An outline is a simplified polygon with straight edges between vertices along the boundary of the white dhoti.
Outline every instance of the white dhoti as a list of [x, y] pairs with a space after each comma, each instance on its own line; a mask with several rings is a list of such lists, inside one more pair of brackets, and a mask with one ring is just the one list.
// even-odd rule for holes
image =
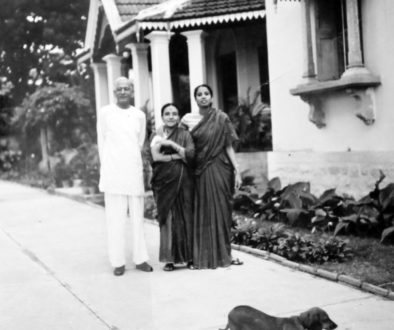
[[107, 226], [108, 252], [110, 264], [115, 268], [126, 264], [125, 251], [125, 223], [127, 218], [128, 210], [133, 229], [133, 237], [132, 241], [133, 255], [133, 262], [136, 264], [140, 264], [148, 260], [148, 256], [145, 239], [143, 225], [144, 200], [142, 196], [134, 196], [124, 195], [105, 193], [105, 207]]
[[144, 199], [143, 167], [141, 155], [141, 150], [145, 137], [145, 126], [146, 122], [145, 115], [142, 111], [131, 106], [125, 110], [115, 105], [108, 105], [101, 109], [98, 116], [97, 133], [101, 166], [99, 187], [105, 196], [105, 207], [108, 237], [108, 251], [110, 263], [114, 267], [119, 267], [126, 264], [125, 255], [125, 226], [128, 209], [133, 228], [133, 260], [136, 264], [140, 264], [148, 260], [143, 227]]

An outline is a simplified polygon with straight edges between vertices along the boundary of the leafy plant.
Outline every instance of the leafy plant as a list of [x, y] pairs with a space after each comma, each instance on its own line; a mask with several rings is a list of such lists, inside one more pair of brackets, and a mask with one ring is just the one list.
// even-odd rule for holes
[[329, 261], [338, 261], [340, 262], [352, 257], [352, 252], [347, 246], [346, 242], [334, 237], [327, 239], [318, 239], [305, 235], [288, 231], [283, 224], [277, 223], [268, 228], [264, 228], [258, 220], [251, 218], [244, 218], [241, 220], [236, 216], [235, 224], [232, 230], [232, 242], [236, 244], [245, 245], [277, 254], [290, 260], [303, 262], [318, 263], [323, 263]]
[[97, 146], [96, 144], [86, 143], [88, 144], [83, 144], [77, 148], [78, 154], [74, 156], [70, 162], [70, 167], [72, 175], [75, 179], [82, 179], [82, 184], [87, 187], [97, 187], [99, 182], [99, 159]]
[[229, 112], [230, 119], [234, 125], [240, 141], [240, 150], [247, 150], [251, 149], [264, 150], [272, 150], [271, 120], [270, 113], [270, 109], [269, 105], [261, 102], [260, 97], [261, 91], [256, 91], [252, 97], [250, 96], [251, 92], [251, 88], [249, 87], [245, 98], [240, 99], [238, 106]]
[[5, 77], [7, 81], [18, 87], [12, 90], [11, 96], [17, 105], [25, 95], [34, 91], [36, 86], [43, 86], [55, 82], [71, 82], [75, 74], [77, 49], [81, 48], [85, 34], [89, 4], [88, 0], [77, 1], [57, 0], [50, 1], [44, 0], [2, 0], [0, 15], [0, 47], [1, 51], [0, 66], [0, 76]]
[[72, 135], [73, 131], [77, 128], [93, 134], [92, 130], [95, 120], [95, 112], [90, 106], [90, 102], [86, 95], [80, 88], [75, 86], [71, 87], [65, 84], [58, 83], [48, 86], [39, 88], [32, 94], [26, 97], [21, 106], [17, 109], [15, 119], [16, 126], [21, 129], [24, 135], [32, 139], [38, 139], [38, 135], [40, 136], [41, 152], [42, 158], [45, 164], [47, 164], [50, 151], [49, 144], [49, 132], [53, 133], [53, 139], [60, 145]]
[[67, 181], [71, 179], [72, 175], [71, 169], [66, 165], [63, 158], [61, 158], [61, 160], [55, 165], [54, 172], [54, 177], [56, 185], [59, 186], [63, 183], [61, 182]]
[[22, 154], [21, 150], [16, 150], [10, 149], [6, 143], [0, 143], [0, 171], [8, 172], [15, 168], [18, 164], [21, 158]]
[[375, 185], [375, 189], [366, 196], [357, 201], [348, 195], [338, 196], [334, 188], [327, 190], [319, 197], [314, 196], [310, 191], [310, 184], [306, 182], [298, 182], [282, 188], [280, 178], [275, 178], [268, 182], [267, 190], [260, 196], [250, 192], [249, 188], [244, 186], [235, 196], [234, 209], [251, 215], [255, 218], [286, 223], [293, 226], [298, 226], [309, 228], [313, 233], [318, 231], [329, 232], [335, 235], [352, 233], [361, 236], [372, 236], [380, 237], [381, 242], [389, 242], [394, 236], [394, 184], [388, 184], [384, 189], [378, 188], [385, 176], [381, 171], [381, 176]]

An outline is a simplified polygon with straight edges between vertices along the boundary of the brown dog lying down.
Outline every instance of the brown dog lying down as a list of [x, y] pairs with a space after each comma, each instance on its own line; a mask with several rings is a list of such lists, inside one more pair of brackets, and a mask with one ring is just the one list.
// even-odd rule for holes
[[320, 330], [324, 329], [329, 330], [334, 329], [338, 326], [331, 320], [326, 312], [320, 308], [316, 307], [310, 309], [304, 312], [299, 315], [286, 318], [275, 317], [264, 313], [250, 306], [237, 306], [231, 310], [228, 316], [228, 323], [225, 329], [220, 330], [301, 330]]

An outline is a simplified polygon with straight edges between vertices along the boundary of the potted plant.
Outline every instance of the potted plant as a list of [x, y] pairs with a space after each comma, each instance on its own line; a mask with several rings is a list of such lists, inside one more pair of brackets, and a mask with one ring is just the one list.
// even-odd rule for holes
[[238, 147], [239, 151], [259, 151], [272, 150], [271, 120], [270, 111], [270, 106], [267, 104], [260, 101], [260, 91], [256, 91], [252, 98], [250, 95], [251, 88], [249, 88], [246, 97], [239, 100], [238, 106], [229, 112], [229, 116], [235, 128], [240, 140], [240, 143]]

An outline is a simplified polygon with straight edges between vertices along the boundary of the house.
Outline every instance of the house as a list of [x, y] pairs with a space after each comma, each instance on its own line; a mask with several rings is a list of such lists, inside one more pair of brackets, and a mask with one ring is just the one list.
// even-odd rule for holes
[[238, 100], [246, 97], [257, 90], [261, 93], [260, 101], [271, 105], [273, 150], [263, 153], [248, 153], [238, 157], [242, 167], [253, 167], [259, 174], [264, 173], [270, 177], [279, 176], [284, 184], [299, 181], [310, 181], [313, 192], [318, 193], [327, 188], [337, 188], [339, 192], [346, 192], [358, 197], [371, 189], [381, 170], [387, 175], [386, 181], [394, 179], [394, 143], [390, 137], [394, 125], [391, 94], [394, 86], [394, 78], [390, 74], [394, 69], [394, 40], [389, 34], [394, 24], [390, 18], [394, 11], [394, 4], [389, 1], [349, 0], [191, 0], [144, 1], [119, 0], [91, 0], [84, 53], [80, 54], [80, 62], [90, 61], [95, 77], [96, 103], [98, 108], [112, 100], [113, 81], [121, 74], [129, 76], [134, 81], [135, 105], [139, 107], [147, 106], [154, 111], [156, 126], [161, 122], [160, 109], [162, 104], [173, 101], [180, 105], [183, 112], [197, 111], [192, 95], [194, 86], [206, 82], [212, 86], [214, 93], [214, 105], [229, 113], [236, 105]]
[[358, 198], [373, 189], [381, 169], [387, 177], [381, 186], [394, 181], [394, 100], [392, 96], [394, 88], [394, 40], [391, 36], [394, 26], [394, 1], [342, 0], [329, 0], [274, 1], [266, 0], [266, 7], [273, 141], [273, 152], [268, 154], [269, 177], [278, 176], [286, 183], [301, 180], [310, 181], [313, 189], [319, 192], [327, 188], [336, 188], [340, 192], [346, 192]]
[[[192, 94], [194, 87], [202, 83], [207, 83], [212, 87], [214, 95], [214, 106], [228, 112], [237, 106], [239, 98], [252, 97], [256, 91], [261, 92], [261, 101], [269, 104], [268, 64], [264, 0], [169, 0], [165, 1], [91, 0], [85, 44], [86, 48], [79, 58], [80, 62], [90, 61], [95, 77], [96, 103], [97, 109], [113, 100], [113, 82], [120, 74], [130, 77], [134, 83], [134, 102], [137, 107], [147, 107], [153, 109], [156, 126], [161, 123], [160, 109], [163, 104], [173, 101], [179, 105], [183, 113], [198, 110]], [[239, 158], [241, 168], [253, 168], [252, 175], [260, 177], [266, 172], [266, 155], [260, 153], [253, 156], [247, 155]]]

